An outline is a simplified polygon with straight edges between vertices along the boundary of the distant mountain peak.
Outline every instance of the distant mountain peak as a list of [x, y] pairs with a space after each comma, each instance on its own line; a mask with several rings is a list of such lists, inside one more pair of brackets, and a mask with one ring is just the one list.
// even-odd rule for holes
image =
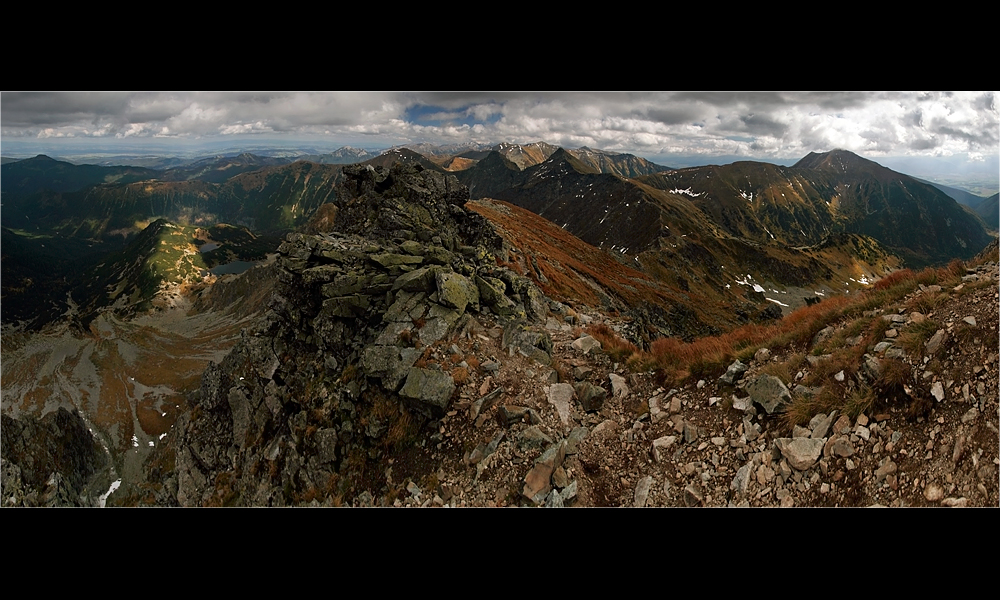
[[840, 173], [846, 173], [850, 171], [866, 171], [870, 172], [874, 169], [881, 171], [888, 169], [873, 161], [860, 156], [853, 152], [838, 148], [824, 153], [811, 152], [805, 157], [796, 163], [792, 168], [809, 168], [830, 171]]
[[553, 165], [563, 163], [567, 164], [574, 170], [581, 174], [592, 173], [599, 173], [599, 170], [584, 163], [568, 151], [559, 146], [542, 164]]

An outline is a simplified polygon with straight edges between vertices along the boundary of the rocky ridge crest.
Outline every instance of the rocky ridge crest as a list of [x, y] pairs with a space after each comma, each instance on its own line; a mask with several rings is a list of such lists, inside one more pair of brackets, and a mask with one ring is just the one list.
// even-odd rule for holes
[[350, 501], [365, 490], [370, 471], [398, 446], [406, 445], [424, 423], [442, 416], [449, 405], [458, 380], [464, 382], [473, 366], [447, 362], [449, 342], [482, 331], [481, 318], [503, 321], [505, 347], [544, 363], [550, 361], [551, 340], [537, 325], [548, 312], [546, 300], [530, 280], [496, 264], [505, 246], [483, 217], [462, 207], [469, 191], [452, 177], [405, 164], [386, 169], [368, 166], [346, 167], [333, 218], [324, 214], [331, 232], [291, 233], [279, 248], [278, 284], [267, 313], [256, 326], [245, 331], [240, 342], [222, 362], [207, 367], [193, 412], [179, 420], [166, 451], [153, 455], [150, 483], [164, 476], [164, 484], [140, 484], [135, 501], [172, 505], [286, 505], [311, 500], [333, 504]]

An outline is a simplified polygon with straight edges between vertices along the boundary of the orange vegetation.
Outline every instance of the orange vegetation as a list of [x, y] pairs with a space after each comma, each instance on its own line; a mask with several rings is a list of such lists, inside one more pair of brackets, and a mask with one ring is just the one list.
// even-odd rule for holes
[[[925, 285], [938, 281], [955, 283], [964, 271], [964, 264], [954, 260], [948, 267], [930, 268], [917, 272], [907, 269], [895, 272], [864, 292], [856, 295], [829, 297], [817, 304], [800, 308], [781, 320], [766, 325], [749, 324], [717, 336], [700, 338], [688, 343], [676, 338], [660, 338], [652, 343], [648, 352], [638, 351], [632, 354], [629, 362], [633, 367], [658, 370], [667, 382], [677, 383], [691, 376], [701, 377], [720, 374], [735, 358], [749, 359], [758, 348], [767, 347], [772, 349], [789, 348], [805, 349], [818, 331], [842, 316], [860, 316], [862, 312], [897, 301], [921, 284]], [[591, 328], [587, 331], [602, 341], [602, 345], [620, 350], [628, 342], [606, 339], [615, 333], [603, 325], [602, 331]], [[857, 346], [863, 351], [882, 329], [877, 321], [862, 331], [863, 342]]]

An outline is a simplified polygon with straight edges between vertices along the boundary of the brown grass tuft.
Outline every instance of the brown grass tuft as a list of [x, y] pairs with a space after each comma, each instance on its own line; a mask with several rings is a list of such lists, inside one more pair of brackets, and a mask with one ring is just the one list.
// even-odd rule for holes
[[924, 345], [934, 334], [941, 326], [935, 321], [928, 319], [920, 323], [912, 323], [906, 327], [899, 337], [897, 342], [901, 348], [911, 356], [920, 357], [924, 350]]
[[464, 367], [457, 367], [450, 372], [450, 373], [456, 385], [460, 385], [465, 383], [468, 380], [469, 374], [468, 370]]
[[875, 387], [880, 391], [885, 392], [896, 389], [901, 391], [904, 384], [908, 383], [912, 377], [910, 367], [905, 363], [897, 359], [886, 359], [881, 361], [881, 373], [878, 381]]
[[872, 389], [866, 386], [862, 386], [851, 391], [850, 392], [844, 402], [843, 411], [853, 419], [857, 418], [861, 413], [869, 413], [875, 402], [876, 397]]
[[631, 356], [639, 350], [634, 344], [622, 338], [610, 327], [603, 323], [589, 325], [586, 329], [586, 332], [593, 337], [601, 342], [602, 350], [613, 358], [616, 362], [624, 362]]
[[943, 292], [926, 292], [917, 296], [906, 305], [910, 311], [916, 311], [927, 314], [937, 309], [947, 303], [950, 299], [948, 294]]
[[898, 285], [915, 279], [915, 274], [912, 270], [907, 268], [892, 273], [877, 281], [873, 287], [874, 290], [879, 291], [887, 290]]

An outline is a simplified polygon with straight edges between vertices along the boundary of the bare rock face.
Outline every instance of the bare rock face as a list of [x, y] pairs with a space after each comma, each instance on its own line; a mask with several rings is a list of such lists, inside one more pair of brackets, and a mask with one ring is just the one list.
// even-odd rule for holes
[[2, 474], [3, 506], [98, 506], [100, 495], [108, 489], [111, 483], [111, 468], [110, 459], [77, 411], [60, 408], [38, 419], [28, 416], [18, 419], [3, 415], [0, 430], [3, 461]]

